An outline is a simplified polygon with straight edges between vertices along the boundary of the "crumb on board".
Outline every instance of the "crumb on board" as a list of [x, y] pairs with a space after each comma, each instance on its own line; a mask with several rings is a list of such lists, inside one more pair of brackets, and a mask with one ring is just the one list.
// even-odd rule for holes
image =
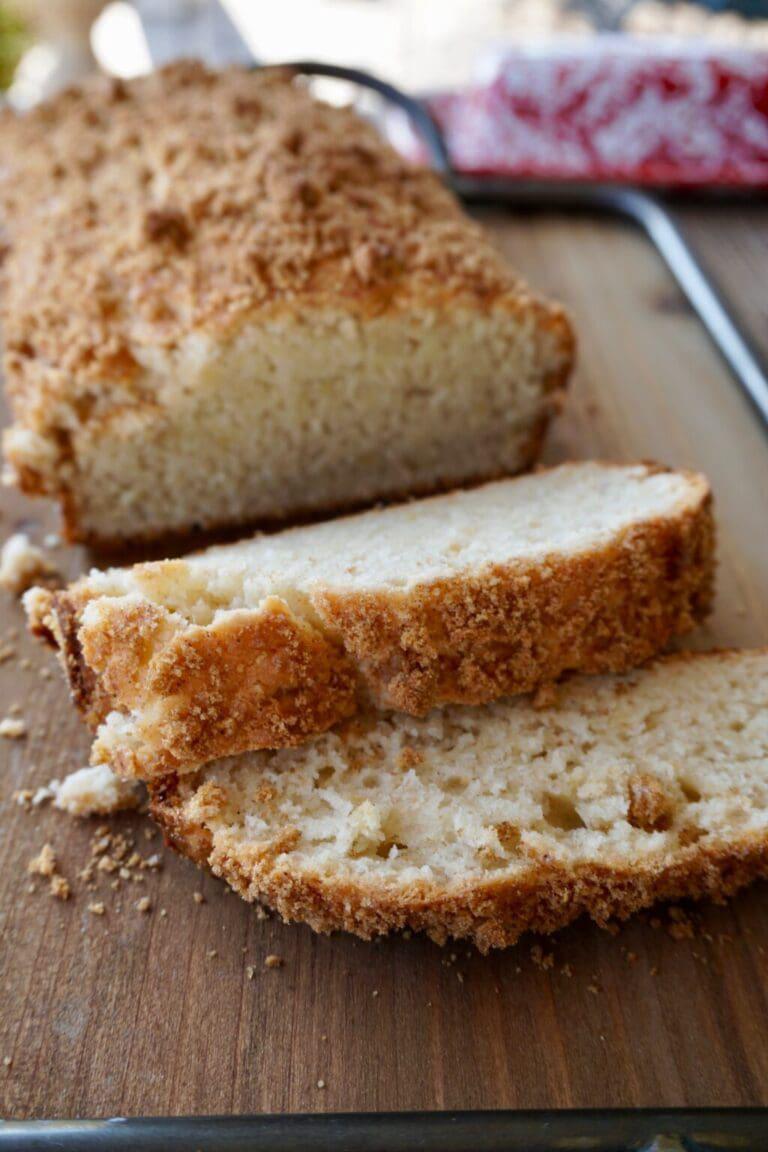
[[695, 925], [693, 920], [682, 908], [675, 906], [671, 906], [668, 911], [670, 922], [666, 929], [668, 933], [674, 940], [692, 939], [695, 935]]
[[16, 596], [20, 596], [37, 583], [50, 582], [60, 575], [45, 555], [44, 551], [32, 543], [28, 535], [21, 531], [10, 536], [4, 543], [0, 552], [0, 588]]
[[95, 902], [88, 903], [88, 911], [97, 916], [104, 916], [106, 911], [104, 903], [100, 901]]
[[46, 842], [42, 847], [38, 855], [29, 861], [27, 868], [29, 874], [47, 877], [53, 876], [57, 868], [57, 862], [54, 850], [51, 844]]
[[82, 768], [66, 776], [63, 781], [53, 780], [48, 784], [54, 797], [54, 807], [76, 816], [108, 815], [115, 812], [138, 807], [142, 798], [141, 790], [134, 782], [121, 779], [105, 763]]
[[249, 980], [253, 980], [255, 975], [255, 967], [252, 965], [248, 965], [246, 968], [246, 975]]
[[265, 965], [267, 968], [274, 969], [280, 968], [284, 965], [284, 961], [281, 956], [274, 954], [270, 954], [266, 956]]
[[138, 911], [143, 914], [147, 914], [151, 911], [152, 905], [150, 898], [146, 896], [141, 898], [137, 901], [135, 906]]
[[68, 900], [71, 895], [71, 889], [69, 883], [64, 876], [57, 873], [50, 877], [50, 893], [57, 899], [64, 901]]
[[553, 968], [555, 961], [554, 953], [545, 953], [541, 945], [537, 944], [530, 949], [531, 959], [536, 967], [543, 971], [549, 970]]
[[193, 899], [196, 904], [201, 905], [206, 902], [203, 893], [199, 891], [195, 891], [193, 894]]
[[19, 717], [9, 715], [0, 720], [0, 737], [17, 740], [24, 738], [27, 734], [27, 727], [24, 721]]

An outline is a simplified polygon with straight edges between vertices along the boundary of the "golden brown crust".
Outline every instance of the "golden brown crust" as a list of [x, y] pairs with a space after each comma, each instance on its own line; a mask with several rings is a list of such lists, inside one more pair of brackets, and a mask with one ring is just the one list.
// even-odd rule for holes
[[204, 821], [187, 819], [176, 781], [170, 778], [151, 786], [152, 814], [165, 830], [168, 844], [226, 881], [247, 901], [268, 904], [286, 920], [306, 922], [317, 932], [348, 931], [366, 939], [404, 929], [423, 931], [441, 945], [449, 938], [470, 938], [481, 951], [513, 945], [524, 932], [552, 933], [586, 914], [602, 926], [614, 918], [622, 919], [657, 902], [689, 898], [722, 901], [753, 880], [768, 876], [768, 835], [753, 832], [731, 842], [699, 842], [678, 848], [673, 854], [630, 866], [592, 864], [570, 865], [545, 858], [533, 859], [525, 873], [512, 879], [480, 879], [447, 887], [428, 880], [401, 886], [368, 876], [361, 880], [319, 874], [307, 866], [291, 867], [289, 840], [279, 836], [274, 843], [251, 850], [233, 839], [214, 844]]
[[157, 350], [172, 356], [190, 335], [228, 341], [248, 322], [330, 306], [354, 317], [453, 305], [521, 317], [551, 350], [545, 361], [555, 365], [544, 388], [556, 389], [566, 377], [573, 357], [573, 335], [562, 308], [539, 301], [512, 272], [434, 174], [408, 165], [351, 111], [319, 104], [285, 72], [208, 71], [200, 64], [180, 63], [124, 85], [101, 78], [87, 83], [20, 117], [6, 111], [0, 119], [5, 164], [0, 175], [0, 222], [10, 244], [2, 270], [6, 378], [18, 429], [40, 438], [35, 445], [7, 436], [6, 453], [25, 492], [60, 496], [71, 538], [88, 538], [72, 490], [75, 436], [141, 412], [161, 415], [167, 400], [145, 366]]
[[711, 603], [714, 569], [714, 526], [709, 489], [699, 478], [700, 500], [673, 517], [644, 522], [590, 553], [496, 567], [472, 577], [458, 576], [415, 586], [409, 592], [311, 591], [312, 623], [274, 597], [257, 609], [234, 612], [205, 627], [192, 625], [146, 599], [100, 599], [97, 619], [82, 624], [82, 611], [93, 594], [84, 583], [52, 597], [50, 612], [75, 700], [90, 723], [100, 722], [109, 710], [146, 710], [152, 721], [134, 729], [130, 740], [96, 749], [124, 772], [142, 778], [191, 769], [205, 761], [254, 749], [296, 745], [370, 703], [419, 715], [443, 703], [478, 704], [555, 681], [567, 672], [622, 672], [652, 657], [706, 616]]
[[551, 562], [496, 567], [470, 579], [461, 577], [431, 582], [400, 596], [375, 592], [342, 593], [318, 591], [312, 603], [327, 625], [343, 638], [343, 646], [355, 663], [377, 704], [419, 715], [442, 703], [480, 704], [504, 695], [528, 691], [570, 672], [602, 673], [628, 670], [662, 650], [672, 638], [693, 628], [709, 611], [713, 589], [715, 536], [710, 493], [702, 491], [701, 504], [673, 518], [651, 521], [625, 532], [621, 539], [587, 554], [552, 558]]

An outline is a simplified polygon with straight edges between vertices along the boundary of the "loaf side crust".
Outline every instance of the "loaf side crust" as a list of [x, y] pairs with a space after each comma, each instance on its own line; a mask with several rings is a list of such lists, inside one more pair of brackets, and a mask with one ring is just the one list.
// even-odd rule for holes
[[459, 576], [420, 585], [407, 592], [313, 591], [310, 620], [276, 597], [206, 627], [178, 624], [167, 610], [147, 601], [102, 600], [96, 623], [82, 624], [82, 612], [93, 595], [83, 583], [59, 593], [38, 592], [30, 619], [31, 628], [56, 642], [77, 705], [91, 727], [103, 722], [110, 711], [143, 713], [125, 740], [103, 728], [93, 753], [126, 774], [148, 779], [169, 772], [190, 771], [206, 761], [254, 749], [292, 746], [323, 730], [362, 707], [392, 708], [418, 715], [444, 703], [482, 704], [502, 696], [529, 691], [571, 672], [622, 672], [643, 662], [700, 622], [711, 608], [715, 558], [715, 537], [711, 493], [701, 478], [699, 503], [673, 517], [656, 519], [626, 530], [621, 539], [590, 553], [490, 568], [474, 577]]

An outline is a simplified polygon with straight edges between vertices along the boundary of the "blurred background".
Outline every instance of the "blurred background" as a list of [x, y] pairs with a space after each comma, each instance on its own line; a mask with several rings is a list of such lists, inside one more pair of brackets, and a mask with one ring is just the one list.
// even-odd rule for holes
[[4, 89], [13, 84], [13, 100], [24, 105], [59, 83], [66, 83], [97, 63], [111, 72], [128, 78], [180, 53], [202, 55], [217, 64], [244, 57], [246, 48], [261, 62], [311, 57], [366, 67], [411, 90], [464, 84], [481, 77], [489, 59], [503, 47], [555, 38], [581, 39], [618, 32], [645, 39], [674, 37], [694, 41], [704, 39], [722, 46], [768, 46], [768, 1], [750, 0], [666, 3], [661, 0], [311, 0], [280, 0], [280, 4], [251, 0], [147, 0], [101, 3], [97, 0], [1, 0], [0, 5], [0, 83]]

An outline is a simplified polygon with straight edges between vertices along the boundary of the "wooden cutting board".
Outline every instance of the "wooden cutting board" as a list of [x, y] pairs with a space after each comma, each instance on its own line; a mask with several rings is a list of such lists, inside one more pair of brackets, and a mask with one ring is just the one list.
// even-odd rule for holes
[[[0, 1057], [0, 1115], [22, 1118], [277, 1111], [716, 1105], [768, 1104], [768, 887], [757, 886], [727, 906], [644, 915], [613, 935], [584, 922], [550, 940], [526, 939], [516, 948], [485, 958], [463, 946], [442, 950], [425, 940], [396, 938], [374, 945], [341, 936], [320, 939], [304, 928], [261, 919], [220, 884], [165, 850], [162, 868], [110, 887], [117, 876], [99, 873], [99, 892], [89, 892], [76, 876], [89, 857], [97, 822], [78, 822], [44, 807], [28, 814], [11, 799], [15, 789], [39, 786], [87, 762], [88, 740], [73, 712], [60, 676], [40, 677], [53, 660], [23, 635], [20, 609], [5, 596], [0, 607], [0, 642], [16, 650], [0, 667], [0, 714], [18, 702], [30, 732], [23, 742], [0, 741]], [[580, 334], [580, 364], [567, 407], [549, 437], [548, 460], [597, 455], [626, 460], [648, 457], [705, 470], [713, 482], [720, 524], [719, 592], [714, 616], [693, 645], [758, 645], [768, 641], [768, 440], [646, 242], [618, 225], [581, 220], [485, 217], [500, 246], [533, 281], [572, 306]], [[768, 344], [768, 211], [709, 209], [687, 214], [694, 238], [758, 340]], [[40, 881], [31, 893], [25, 866], [46, 840], [53, 844], [74, 892], [66, 904], [51, 898]], [[40, 535], [56, 524], [44, 507], [7, 492], [2, 498], [2, 536], [27, 523]], [[142, 817], [113, 819], [110, 829], [130, 835], [143, 858], [161, 849]], [[59, 556], [70, 576], [95, 559], [63, 548]], [[282, 967], [264, 967], [269, 954], [281, 956]], [[104, 901], [103, 917], [87, 910], [93, 901]], [[135, 908], [142, 895], [151, 899], [150, 913]]]

